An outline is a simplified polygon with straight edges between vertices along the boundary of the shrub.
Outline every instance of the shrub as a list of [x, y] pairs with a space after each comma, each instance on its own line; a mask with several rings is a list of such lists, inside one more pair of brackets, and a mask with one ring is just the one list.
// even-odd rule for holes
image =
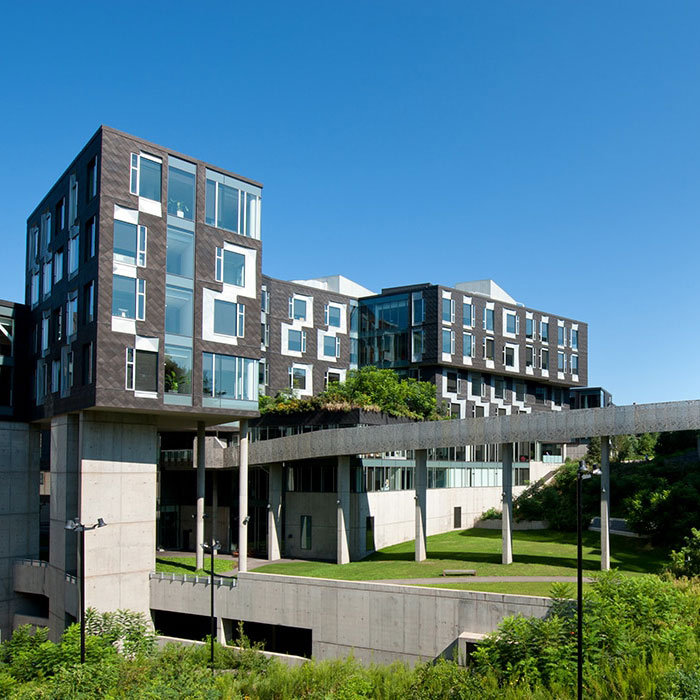
[[680, 576], [691, 577], [700, 576], [700, 530], [691, 527], [691, 534], [684, 539], [684, 546], [678, 551], [671, 551], [671, 565], [670, 570], [676, 576]]

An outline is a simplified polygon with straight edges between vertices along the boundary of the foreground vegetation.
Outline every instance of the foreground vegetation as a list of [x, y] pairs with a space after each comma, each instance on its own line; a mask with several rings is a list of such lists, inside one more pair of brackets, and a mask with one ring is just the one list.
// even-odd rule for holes
[[[216, 646], [215, 675], [207, 667], [209, 647], [189, 648], [171, 645], [159, 652], [143, 618], [128, 612], [106, 615], [89, 614], [86, 665], [79, 665], [79, 628], [69, 627], [59, 645], [47, 641], [45, 630], [33, 634], [25, 627], [0, 646], [0, 697], [73, 700], [94, 698], [291, 699], [341, 699], [364, 698], [433, 700], [440, 698], [487, 700], [559, 700], [575, 697], [576, 660], [575, 605], [555, 588], [551, 614], [544, 620], [520, 617], [507, 618], [496, 632], [481, 644], [467, 668], [446, 660], [409, 667], [402, 664], [364, 667], [352, 659], [330, 662], [312, 662], [293, 669], [261, 655], [247, 641], [239, 628], [238, 649]], [[615, 573], [603, 576], [586, 594], [584, 620], [585, 670], [585, 697], [603, 699], [700, 700], [700, 635], [698, 624], [700, 609], [700, 583], [664, 581], [654, 576], [624, 578]]]
[[[410, 541], [382, 549], [362, 561], [341, 565], [321, 562], [305, 561], [264, 565], [254, 570], [260, 572], [350, 580], [371, 580], [425, 578], [441, 576], [443, 569], [475, 569], [478, 576], [575, 576], [577, 563], [575, 533], [545, 530], [537, 531], [514, 531], [513, 536], [514, 563], [509, 565], [501, 565], [501, 532], [494, 530], [470, 529], [439, 534], [427, 537], [427, 559], [422, 562], [414, 562], [414, 542]], [[666, 555], [663, 550], [653, 549], [641, 540], [611, 536], [611, 561], [613, 566], [626, 573], [634, 574], [659, 572], [664, 568]], [[583, 566], [587, 573], [600, 570], [600, 533], [584, 532]]]

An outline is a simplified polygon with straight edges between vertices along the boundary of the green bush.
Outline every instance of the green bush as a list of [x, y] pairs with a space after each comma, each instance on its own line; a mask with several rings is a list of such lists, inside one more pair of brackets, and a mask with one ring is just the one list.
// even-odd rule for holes
[[678, 551], [673, 550], [671, 553], [671, 565], [670, 570], [676, 576], [680, 576], [691, 577], [700, 576], [700, 530], [691, 527], [691, 534], [685, 538], [683, 547]]

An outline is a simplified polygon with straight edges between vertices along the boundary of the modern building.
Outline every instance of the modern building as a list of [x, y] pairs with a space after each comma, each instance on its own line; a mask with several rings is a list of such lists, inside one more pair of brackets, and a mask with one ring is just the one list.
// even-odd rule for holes
[[[446, 287], [426, 284], [372, 291], [342, 276], [284, 281], [262, 275], [261, 183], [107, 127], [101, 127], [32, 212], [27, 221], [26, 305], [0, 303], [0, 437], [11, 490], [1, 512], [8, 537], [0, 540], [0, 630], [5, 635], [15, 621], [49, 621], [54, 639], [75, 616], [79, 539], [65, 524], [74, 518], [89, 526], [102, 518], [109, 526], [85, 534], [85, 603], [111, 609], [151, 610], [148, 583], [157, 547], [201, 551], [201, 543], [216, 536], [225, 549], [272, 557], [281, 554], [336, 558], [336, 493], [341, 482], [336, 461], [255, 465], [248, 474], [248, 422], [258, 417], [258, 395], [289, 390], [300, 396], [314, 396], [358, 366], [374, 365], [435, 383], [439, 398], [460, 418], [569, 409], [570, 390], [587, 382], [587, 324], [521, 306], [491, 280]], [[416, 457], [411, 451], [358, 455], [343, 463], [342, 480], [355, 503], [345, 522], [350, 534], [343, 556], [361, 557], [379, 547], [413, 537]], [[426, 476], [434, 516], [426, 525], [428, 533], [469, 526], [483, 509], [499, 505], [501, 444], [430, 449]], [[515, 442], [513, 475], [517, 488], [563, 458], [559, 446]], [[258, 419], [251, 432], [254, 440], [330, 427], [339, 421], [330, 418], [322, 425], [304, 418], [293, 425]], [[21, 586], [12, 594], [11, 563], [20, 557], [44, 563], [43, 592]], [[384, 418], [345, 415], [338, 425], [376, 425]], [[47, 515], [40, 536], [40, 498]]]

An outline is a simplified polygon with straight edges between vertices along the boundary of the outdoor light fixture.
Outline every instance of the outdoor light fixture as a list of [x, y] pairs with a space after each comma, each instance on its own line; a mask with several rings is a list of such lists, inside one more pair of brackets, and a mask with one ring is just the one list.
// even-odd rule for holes
[[85, 661], [85, 639], [86, 635], [85, 630], [85, 557], [84, 532], [104, 527], [108, 524], [102, 518], [98, 518], [97, 522], [92, 525], [85, 525], [77, 518], [75, 519], [69, 519], [64, 527], [65, 530], [74, 532], [79, 534], [80, 583], [80, 659], [82, 665]]
[[222, 548], [218, 540], [213, 540], [211, 544], [205, 543], [201, 545], [203, 550], [211, 552], [210, 591], [210, 618], [211, 624], [210, 635], [211, 639], [210, 641], [211, 647], [210, 660], [212, 673], [214, 673], [214, 641], [216, 636], [215, 613], [214, 578], [214, 569], [215, 553]]
[[245, 526], [246, 525], [248, 524], [250, 520], [250, 516], [248, 515], [246, 515], [243, 520], [242, 522]]

